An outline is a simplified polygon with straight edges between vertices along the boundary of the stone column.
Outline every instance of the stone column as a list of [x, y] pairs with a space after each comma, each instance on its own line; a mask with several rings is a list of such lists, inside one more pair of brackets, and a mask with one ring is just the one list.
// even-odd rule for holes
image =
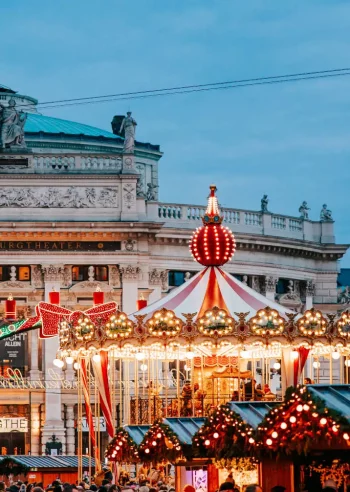
[[66, 445], [66, 451], [67, 455], [75, 455], [75, 441], [74, 418], [74, 404], [67, 404], [66, 411], [66, 430], [67, 434]]
[[136, 311], [136, 302], [138, 298], [138, 278], [141, 271], [140, 267], [137, 265], [125, 265], [120, 267], [120, 271], [122, 279], [122, 309], [126, 314], [130, 314]]
[[276, 288], [276, 287], [278, 280], [279, 279], [273, 276], [266, 276], [265, 279], [265, 290], [266, 294], [265, 294], [267, 298], [274, 301], [275, 300]]
[[149, 304], [150, 304], [160, 299], [161, 297], [162, 290], [167, 290], [168, 282], [168, 270], [158, 270], [154, 268], [149, 271], [149, 286], [154, 289], [149, 296]]
[[39, 371], [38, 361], [39, 355], [39, 334], [37, 330], [29, 332], [30, 355], [30, 367], [29, 376], [32, 381], [37, 381], [41, 379], [41, 371]]
[[31, 403], [31, 409], [30, 407], [31, 417], [31, 440], [30, 445], [31, 455], [38, 456], [40, 453], [40, 403]]
[[[53, 434], [62, 442], [64, 455], [66, 451], [65, 432], [64, 423], [62, 417], [61, 388], [53, 388], [45, 392], [45, 423], [42, 432], [42, 451], [45, 452], [45, 445], [50, 439]], [[53, 290], [59, 292], [64, 271], [64, 265], [42, 265], [42, 269], [44, 276], [45, 302], [49, 302], [49, 292]], [[59, 348], [59, 341], [58, 336], [45, 339], [44, 344], [44, 368], [45, 380], [49, 381], [53, 379], [50, 370], [61, 375], [62, 371], [53, 365], [53, 361], [56, 357], [57, 352]]]
[[306, 283], [305, 293], [306, 297], [305, 309], [308, 310], [312, 308], [313, 306], [313, 298], [315, 291], [315, 285], [313, 281], [311, 280], [307, 280]]

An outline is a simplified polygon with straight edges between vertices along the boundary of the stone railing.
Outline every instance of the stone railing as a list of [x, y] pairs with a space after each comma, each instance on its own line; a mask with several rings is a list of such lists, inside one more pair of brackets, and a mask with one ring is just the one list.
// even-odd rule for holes
[[100, 171], [111, 172], [120, 172], [122, 168], [122, 161], [121, 156], [91, 156], [85, 155], [81, 156], [67, 155], [58, 156], [48, 155], [34, 155], [32, 158], [32, 169], [36, 172], [60, 172], [64, 173], [69, 172], [96, 172]]
[[[305, 220], [301, 218], [261, 212], [226, 208], [221, 211], [224, 218], [223, 223], [229, 226], [234, 232], [260, 234], [267, 236], [274, 236], [313, 241], [313, 242], [334, 243], [333, 223], [329, 222], [320, 222]], [[172, 204], [170, 203], [158, 203], [158, 220], [164, 222], [166, 227], [192, 229], [202, 224], [202, 218], [205, 214], [206, 206]]]

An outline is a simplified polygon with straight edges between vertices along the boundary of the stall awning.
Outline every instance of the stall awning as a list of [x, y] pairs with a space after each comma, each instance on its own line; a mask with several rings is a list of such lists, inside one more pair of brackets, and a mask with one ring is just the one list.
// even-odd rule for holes
[[194, 434], [204, 425], [205, 419], [200, 417], [188, 418], [174, 418], [172, 417], [164, 419], [164, 424], [168, 425], [172, 431], [176, 434], [181, 444], [191, 445]]
[[124, 427], [125, 431], [127, 431], [129, 435], [133, 440], [137, 446], [141, 443], [145, 435], [150, 428], [152, 426], [148, 425], [130, 425]]
[[[5, 455], [0, 457], [0, 464], [3, 459], [8, 458], [12, 460], [16, 463], [23, 465], [29, 468], [38, 468], [36, 469], [45, 468], [78, 468], [78, 456], [66, 456], [60, 455], [56, 457], [50, 456], [39, 456], [17, 455]], [[89, 457], [83, 457], [83, 467], [88, 469], [89, 465]], [[91, 458], [91, 466], [95, 468], [95, 462], [93, 458]]]
[[336, 410], [345, 418], [346, 418], [350, 424], [350, 385], [328, 385], [319, 384], [315, 385], [308, 385], [307, 388], [311, 395], [319, 398], [324, 401], [326, 407], [331, 409]]
[[231, 410], [240, 415], [242, 419], [255, 429], [256, 429], [261, 422], [265, 417], [279, 402], [273, 402], [253, 401], [251, 402], [230, 402], [229, 404]]

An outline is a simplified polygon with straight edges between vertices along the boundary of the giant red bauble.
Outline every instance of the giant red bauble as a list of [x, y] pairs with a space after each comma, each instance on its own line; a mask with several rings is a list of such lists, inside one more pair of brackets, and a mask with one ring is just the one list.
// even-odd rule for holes
[[224, 227], [220, 224], [210, 223], [198, 228], [193, 234], [190, 244], [190, 249], [196, 261], [205, 266], [221, 266], [231, 259], [235, 251], [236, 245], [234, 236], [232, 232], [228, 227]]

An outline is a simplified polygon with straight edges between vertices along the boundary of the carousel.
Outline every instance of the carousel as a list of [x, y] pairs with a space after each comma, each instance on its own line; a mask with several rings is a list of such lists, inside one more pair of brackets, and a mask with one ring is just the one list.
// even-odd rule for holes
[[[115, 303], [104, 303], [103, 292], [94, 292], [94, 306], [83, 312], [72, 312], [60, 306], [59, 293], [51, 292], [49, 303], [40, 302], [36, 309], [36, 316], [27, 320], [13, 321], [0, 327], [0, 339], [25, 330], [40, 329], [41, 338], [59, 336], [59, 349], [54, 364], [59, 368], [73, 364], [79, 384], [78, 405], [78, 455], [83, 456], [81, 418], [86, 417], [90, 430], [89, 454], [95, 456], [97, 464], [103, 460], [101, 430], [94, 424], [100, 420], [93, 417], [104, 416], [109, 439], [115, 438], [116, 429], [136, 425], [144, 438], [150, 426], [168, 419], [202, 419], [212, 413], [214, 409], [229, 402], [259, 401], [268, 403], [280, 400], [289, 386], [295, 386], [306, 378], [310, 382], [319, 382], [321, 367], [326, 368], [331, 385], [337, 373], [338, 383], [348, 383], [350, 362], [349, 358], [350, 312], [346, 311], [338, 315], [326, 315], [313, 308], [301, 313], [294, 312], [263, 296], [224, 271], [223, 267], [235, 253], [236, 241], [229, 228], [223, 226], [217, 199], [215, 186], [211, 186], [206, 213], [203, 218], [203, 225], [194, 232], [189, 246], [194, 259], [204, 268], [184, 284], [149, 306], [145, 300], [138, 301], [138, 310], [132, 314], [121, 312]], [[15, 306], [8, 304], [7, 311], [15, 312]], [[173, 450], [180, 446], [174, 437]]]

